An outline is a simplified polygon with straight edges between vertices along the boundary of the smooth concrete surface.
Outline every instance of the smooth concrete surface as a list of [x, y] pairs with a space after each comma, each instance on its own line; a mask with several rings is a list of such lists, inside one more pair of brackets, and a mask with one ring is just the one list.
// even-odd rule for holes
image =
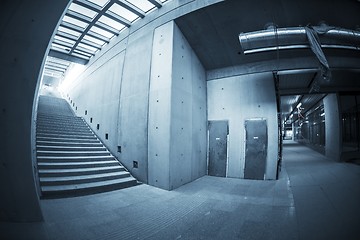
[[[68, 87], [64, 95], [68, 99], [77, 115], [84, 117], [97, 135], [108, 148], [137, 179], [143, 182], [148, 182], [148, 161], [148, 117], [151, 101], [149, 101], [149, 87], [152, 61], [154, 29], [180, 16], [195, 10], [220, 2], [220, 0], [202, 1], [184, 0], [173, 0], [165, 3], [163, 7], [149, 13], [144, 19], [134, 22], [130, 28], [123, 31], [90, 60], [82, 74], [78, 78], [67, 83]], [[203, 170], [199, 171], [194, 165], [193, 170], [189, 173], [192, 179], [204, 174]], [[200, 155], [203, 169], [205, 152], [203, 148]], [[197, 145], [199, 148], [205, 146], [206, 142]], [[197, 158], [196, 154], [186, 159]], [[137, 162], [137, 168], [134, 167], [133, 161]], [[97, 124], [100, 124], [100, 129], [96, 130]], [[107, 132], [109, 139], [104, 138]], [[205, 92], [205, 87], [199, 92]], [[201, 112], [206, 111], [203, 106]], [[93, 122], [89, 123], [91, 117]], [[120, 147], [122, 152], [118, 151]]]
[[149, 184], [155, 186], [170, 190], [176, 188], [206, 174], [206, 89], [205, 72], [197, 57], [176, 25], [173, 21], [172, 21], [155, 29], [152, 56], [149, 102], [148, 153], [148, 163]]
[[[86, 72], [81, 75], [79, 80], [75, 81], [70, 87], [67, 93], [64, 94], [64, 98], [66, 98], [77, 116], [83, 117], [95, 133], [113, 154], [117, 152], [118, 134], [118, 119], [120, 99], [120, 88], [122, 81], [122, 72], [125, 55], [125, 51], [120, 51], [118, 54], [114, 55], [101, 65], [92, 68], [90, 73]], [[108, 134], [108, 139], [106, 139], [106, 134]], [[97, 127], [99, 124], [99, 130]]]
[[15, 0], [13, 1], [1, 1], [0, 6], [0, 56], [0, 79], [1, 83], [0, 92], [0, 150], [1, 154], [0, 161], [0, 220], [17, 221], [41, 221], [42, 217], [36, 188], [35, 145], [35, 121], [37, 101], [37, 95], [40, 85], [41, 74], [48, 48], [49, 42], [58, 23], [69, 1], [63, 0], [52, 2], [41, 0], [27, 1]]
[[208, 120], [229, 120], [229, 126], [228, 168], [227, 177], [244, 178], [245, 154], [245, 128], [244, 124], [246, 119], [263, 118], [267, 120], [268, 138], [268, 145], [267, 160], [265, 174], [265, 179], [276, 179], [276, 172], [278, 148], [277, 116], [275, 90], [273, 78], [271, 71], [266, 73], [250, 74], [231, 77], [226, 77], [213, 80], [207, 82]]
[[342, 141], [341, 122], [340, 121], [341, 117], [339, 109], [339, 100], [338, 95], [333, 93], [334, 94], [329, 94], [323, 99], [325, 116], [325, 155], [330, 158], [334, 159], [336, 162], [341, 160], [342, 145]]
[[284, 145], [284, 160], [283, 168], [278, 181], [263, 181], [212, 177], [206, 176], [172, 191], [166, 191], [143, 184], [132, 188], [89, 196], [52, 200], [41, 200], [45, 221], [41, 223], [0, 223], [0, 239], [7, 239], [112, 239], [269, 239], [305, 239], [323, 240], [334, 239], [359, 239], [360, 209], [360, 165], [331, 161], [322, 155], [304, 146], [287, 140]]

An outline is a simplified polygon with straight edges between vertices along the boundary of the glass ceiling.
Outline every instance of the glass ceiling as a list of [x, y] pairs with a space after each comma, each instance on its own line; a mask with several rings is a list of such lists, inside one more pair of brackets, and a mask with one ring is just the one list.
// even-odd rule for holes
[[164, 3], [171, 0], [73, 0], [66, 11], [51, 43], [51, 48], [48, 56], [46, 60], [44, 74], [59, 77], [64, 77], [66, 70], [72, 62], [80, 63], [85, 65], [91, 58], [123, 30], [131, 26], [132, 23], [146, 16], [146, 14], [155, 9], [161, 8]]

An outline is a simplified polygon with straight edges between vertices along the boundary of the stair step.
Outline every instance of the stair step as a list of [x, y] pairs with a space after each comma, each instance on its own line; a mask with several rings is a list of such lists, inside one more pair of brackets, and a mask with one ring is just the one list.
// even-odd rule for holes
[[76, 125], [70, 124], [60, 125], [56, 125], [53, 123], [49, 124], [37, 124], [37, 128], [39, 128], [49, 130], [61, 130], [65, 129], [82, 130], [88, 130], [91, 129], [87, 126], [84, 126], [84, 123]]
[[55, 120], [44, 120], [38, 119], [36, 122], [37, 125], [44, 126], [68, 126], [66, 125], [73, 126], [83, 126], [84, 128], [84, 121], [82, 120], [74, 120], [70, 121], [66, 120], [67, 121]]
[[37, 155], [40, 156], [104, 156], [109, 155], [111, 154], [107, 151], [53, 151], [37, 150]]
[[41, 187], [42, 197], [61, 197], [74, 196], [114, 190], [137, 185], [137, 181], [131, 175], [109, 151], [97, 137], [90, 127], [83, 118], [75, 116], [71, 107], [65, 99], [46, 96], [39, 96], [39, 102], [36, 123], [36, 138], [37, 168]]
[[47, 186], [64, 185], [75, 184], [86, 183], [102, 181], [130, 177], [129, 173], [125, 171], [120, 171], [122, 172], [117, 172], [101, 174], [84, 175], [80, 176], [60, 177], [46, 177], [40, 178], [41, 187], [42, 186]]
[[65, 138], [50, 136], [37, 136], [37, 141], [43, 141], [60, 142], [77, 143], [100, 143], [100, 142], [95, 136], [91, 138], [84, 138], [80, 139], [72, 138]]
[[50, 146], [66, 146], [83, 147], [103, 147], [103, 144], [100, 142], [93, 143], [81, 142], [74, 142], [62, 141], [64, 142], [56, 141], [49, 141], [37, 140], [37, 145]]
[[74, 162], [72, 161], [79, 162], [100, 161], [112, 160], [116, 160], [115, 159], [113, 156], [109, 155], [105, 156], [37, 156], [38, 163], [41, 162]]
[[79, 146], [81, 147], [73, 146], [54, 146], [38, 145], [37, 148], [37, 150], [44, 151], [80, 151], [106, 151], [106, 148], [103, 146], [93, 146], [87, 147]]
[[138, 182], [132, 177], [123, 178], [117, 179], [98, 182], [88, 183], [84, 183], [71, 185], [51, 186], [42, 186], [41, 189], [44, 197], [61, 197], [65, 195], [75, 196], [80, 195], [91, 193], [96, 193], [110, 191], [118, 189], [127, 188], [125, 187], [135, 186]]
[[84, 161], [78, 162], [39, 162], [38, 165], [38, 169], [62, 169], [81, 168], [100, 167], [111, 166], [115, 166], [120, 165], [118, 161], [114, 160], [110, 160], [106, 161], [98, 161], [82, 162]]
[[95, 135], [94, 134], [82, 135], [66, 134], [48, 133], [41, 133], [37, 132], [37, 137], [47, 137], [60, 138], [64, 138], [81, 139], [96, 139]]
[[100, 167], [86, 168], [65, 169], [39, 169], [39, 176], [42, 177], [54, 177], [69, 176], [73, 176], [86, 175], [107, 173], [121, 171], [125, 171], [125, 168], [119, 165], [117, 166]]
[[85, 132], [74, 131], [68, 130], [57, 131], [53, 130], [49, 131], [41, 129], [38, 129], [37, 132], [38, 135], [44, 134], [61, 135], [65, 135], [83, 136], [93, 136], [94, 134], [89, 130]]

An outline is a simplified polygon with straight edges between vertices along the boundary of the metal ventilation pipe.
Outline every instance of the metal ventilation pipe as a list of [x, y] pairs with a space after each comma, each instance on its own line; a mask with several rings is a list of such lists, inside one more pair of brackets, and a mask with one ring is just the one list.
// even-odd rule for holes
[[[248, 54], [269, 51], [288, 49], [293, 49], [310, 48], [309, 43], [307, 39], [305, 27], [290, 27], [288, 28], [271, 28], [264, 30], [245, 33], [239, 33], [239, 40], [243, 50], [244, 54]], [[313, 29], [318, 32], [322, 48], [335, 48], [356, 50], [360, 50], [360, 31], [327, 26], [314, 26]]]

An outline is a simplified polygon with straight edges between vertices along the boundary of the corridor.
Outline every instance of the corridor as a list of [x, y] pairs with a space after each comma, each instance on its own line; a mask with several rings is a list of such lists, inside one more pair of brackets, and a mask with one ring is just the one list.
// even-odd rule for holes
[[284, 143], [283, 168], [278, 181], [263, 181], [212, 177], [206, 176], [172, 191], [166, 191], [143, 184], [129, 189], [73, 198], [41, 200], [41, 205], [45, 219], [45, 223], [0, 223], [1, 239], [144, 239], [293, 239], [359, 239], [360, 207], [360, 166], [348, 163], [337, 163], [327, 159], [322, 155], [302, 145], [290, 141]]

